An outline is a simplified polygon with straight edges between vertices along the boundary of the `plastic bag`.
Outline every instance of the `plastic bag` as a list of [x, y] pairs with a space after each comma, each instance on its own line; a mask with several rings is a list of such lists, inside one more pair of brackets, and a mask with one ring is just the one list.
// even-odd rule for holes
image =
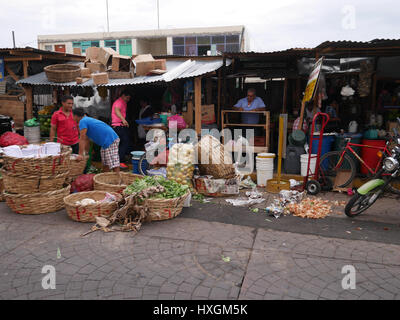
[[175, 116], [168, 117], [169, 128], [172, 128], [185, 129], [187, 125], [185, 121], [182, 117], [178, 115], [173, 115]]
[[24, 122], [24, 126], [29, 127], [35, 127], [40, 126], [40, 124], [37, 120], [36, 118], [31, 118], [33, 119], [30, 119]]
[[86, 174], [78, 177], [71, 185], [71, 193], [81, 192], [88, 191], [93, 191], [94, 187], [94, 184], [93, 179], [95, 175], [96, 174]]
[[1, 147], [5, 147], [13, 145], [28, 145], [29, 143], [26, 138], [18, 134], [11, 132], [5, 132], [0, 138], [0, 145]]

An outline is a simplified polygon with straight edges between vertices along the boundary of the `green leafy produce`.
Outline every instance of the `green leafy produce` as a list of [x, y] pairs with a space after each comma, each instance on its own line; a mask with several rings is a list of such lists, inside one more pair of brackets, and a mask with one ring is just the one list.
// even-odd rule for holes
[[147, 176], [141, 179], [137, 179], [130, 185], [125, 189], [125, 193], [129, 195], [131, 194], [140, 192], [148, 188], [160, 185], [164, 187], [165, 191], [161, 193], [155, 194], [152, 198], [168, 199], [181, 197], [186, 193], [189, 188], [187, 185], [182, 185], [172, 180], [168, 180], [160, 176], [153, 177]]

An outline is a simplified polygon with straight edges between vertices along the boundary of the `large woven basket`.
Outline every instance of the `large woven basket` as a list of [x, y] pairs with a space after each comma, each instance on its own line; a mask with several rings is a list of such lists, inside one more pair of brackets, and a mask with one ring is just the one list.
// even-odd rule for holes
[[145, 177], [140, 175], [125, 172], [117, 173], [111, 172], [113, 173], [103, 173], [95, 175], [94, 180], [94, 191], [102, 191], [113, 192], [122, 194], [122, 193], [127, 186], [133, 183], [136, 179]]
[[69, 171], [70, 161], [70, 156], [72, 152], [71, 147], [63, 146], [62, 145], [60, 154], [55, 156], [49, 156], [41, 158], [19, 158], [3, 155], [4, 163], [4, 169], [12, 173], [18, 174], [35, 175], [40, 175], [47, 176], [61, 174], [65, 173]]
[[68, 174], [68, 172], [61, 174], [57, 175], [45, 176], [36, 176], [38, 175], [31, 176], [11, 173], [11, 172], [5, 170], [1, 170], [1, 172], [3, 179], [5, 191], [10, 193], [23, 194], [29, 194], [52, 191], [61, 189], [65, 182]]
[[230, 179], [236, 176], [235, 168], [234, 168], [231, 155], [226, 151], [224, 149], [224, 145], [220, 143], [220, 141], [214, 137], [210, 135], [205, 135], [200, 141], [197, 145], [198, 156], [200, 173], [202, 175], [210, 175], [217, 179]]
[[4, 192], [4, 196], [6, 200], [7, 205], [15, 212], [19, 214], [42, 214], [47, 213], [56, 212], [64, 208], [64, 203], [63, 199], [70, 193], [70, 185], [66, 185], [63, 189], [43, 193], [29, 194], [15, 194]]
[[145, 205], [150, 209], [149, 216], [149, 221], [159, 221], [166, 220], [174, 218], [179, 215], [182, 211], [185, 201], [190, 194], [190, 190], [186, 194], [178, 198], [168, 199], [145, 199]]
[[71, 157], [70, 159], [69, 170], [69, 174], [67, 179], [70, 183], [71, 182], [84, 173], [88, 159], [88, 157], [85, 157], [82, 161], [78, 161], [74, 158]]
[[50, 65], [45, 67], [44, 70], [49, 81], [61, 83], [65, 83], [75, 81], [76, 77], [80, 77], [81, 70], [80, 66], [68, 64], [56, 64], [54, 65]]
[[89, 192], [84, 192], [72, 194], [64, 198], [65, 207], [69, 217], [74, 221], [83, 222], [95, 222], [97, 217], [108, 217], [114, 213], [118, 208], [118, 203], [122, 200], [122, 196], [117, 193], [110, 193], [117, 197], [117, 201], [113, 202], [107, 202], [88, 205], [84, 206], [75, 204], [76, 202], [87, 198], [92, 199], [96, 201], [103, 200], [105, 197], [107, 192], [103, 191], [91, 191]]

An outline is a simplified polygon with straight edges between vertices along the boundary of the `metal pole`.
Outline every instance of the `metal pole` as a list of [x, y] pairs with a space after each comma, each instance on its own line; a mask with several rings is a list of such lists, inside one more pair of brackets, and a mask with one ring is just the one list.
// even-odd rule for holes
[[159, 0], [157, 0], [157, 13], [158, 25], [158, 29], [160, 29], [159, 16]]
[[109, 32], [109, 15], [108, 4], [108, 0], [106, 0], [107, 14], [107, 32]]
[[13, 30], [12, 32], [13, 44], [13, 48], [16, 48], [15, 43], [15, 35]]

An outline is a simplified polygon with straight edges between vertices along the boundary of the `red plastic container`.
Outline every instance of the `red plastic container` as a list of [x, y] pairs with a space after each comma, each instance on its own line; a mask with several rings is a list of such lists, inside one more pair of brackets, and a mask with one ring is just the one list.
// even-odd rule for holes
[[[378, 155], [379, 150], [375, 148], [362, 147], [361, 153], [361, 157], [370, 168], [375, 171], [375, 169], [377, 165], [380, 160], [380, 158]], [[363, 145], [373, 146], [380, 147], [384, 148], [386, 144], [386, 140], [375, 140], [363, 139], [362, 142]], [[367, 168], [362, 163], [361, 165], [361, 173], [367, 175], [369, 172]]]

